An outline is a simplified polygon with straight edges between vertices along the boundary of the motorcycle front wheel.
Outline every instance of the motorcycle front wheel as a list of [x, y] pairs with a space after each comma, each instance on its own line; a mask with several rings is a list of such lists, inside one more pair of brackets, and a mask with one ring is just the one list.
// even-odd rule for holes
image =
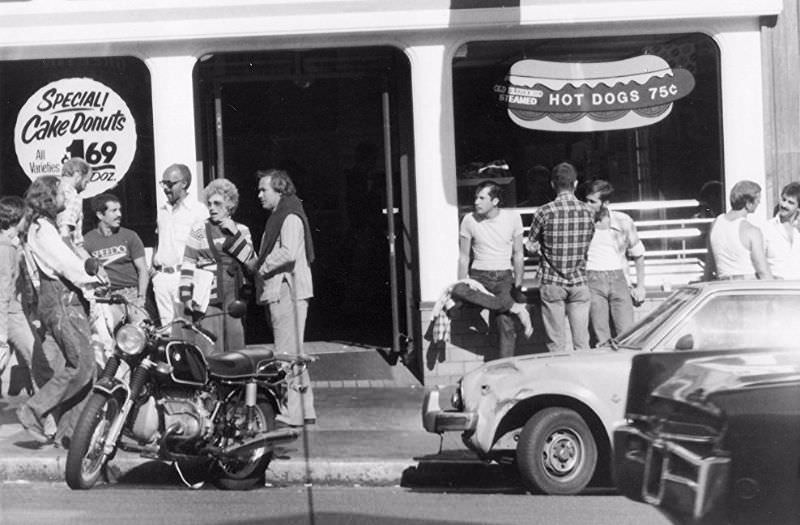
[[65, 477], [69, 488], [76, 490], [84, 490], [92, 488], [96, 483], [109, 457], [104, 451], [105, 444], [110, 427], [119, 413], [120, 407], [117, 399], [97, 392], [91, 394], [87, 402], [72, 436], [67, 456]]
[[[218, 460], [218, 475], [215, 480], [215, 486], [225, 490], [249, 490], [264, 482], [266, 469], [273, 458], [273, 447], [265, 445], [251, 452], [245, 460]], [[265, 399], [259, 398], [253, 414], [257, 430], [263, 432], [276, 429], [275, 411], [271, 403]], [[241, 405], [233, 409], [241, 413], [246, 407]], [[247, 419], [242, 414], [236, 418], [243, 422]]]

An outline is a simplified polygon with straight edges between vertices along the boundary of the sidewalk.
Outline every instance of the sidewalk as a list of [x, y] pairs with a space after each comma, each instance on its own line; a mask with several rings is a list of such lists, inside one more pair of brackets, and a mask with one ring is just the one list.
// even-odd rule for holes
[[[468, 468], [488, 468], [465, 450], [457, 434], [446, 435], [443, 454], [439, 454], [440, 438], [422, 429], [420, 410], [425, 390], [402, 366], [388, 367], [374, 350], [350, 350], [346, 352], [329, 352], [312, 365], [311, 374], [314, 379], [317, 423], [308, 428], [308, 464], [304, 459], [303, 437], [278, 449], [267, 473], [268, 484], [289, 484], [306, 482], [307, 467], [313, 484], [401, 485], [412, 480], [425, 481], [443, 465], [461, 464]], [[14, 409], [26, 399], [22, 396], [0, 398], [0, 481], [63, 481], [66, 451], [49, 445], [41, 448], [16, 421]], [[119, 451], [113, 462], [121, 472], [121, 482], [152, 482], [157, 478], [166, 483], [174, 474], [174, 470], [164, 464]], [[455, 481], [443, 480], [451, 486]], [[454, 473], [456, 479], [464, 473]]]

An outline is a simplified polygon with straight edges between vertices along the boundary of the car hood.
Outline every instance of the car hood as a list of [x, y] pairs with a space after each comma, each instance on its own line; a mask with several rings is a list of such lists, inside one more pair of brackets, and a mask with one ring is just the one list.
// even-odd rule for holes
[[718, 409], [708, 401], [711, 396], [720, 392], [795, 382], [800, 382], [800, 352], [770, 352], [766, 353], [745, 354], [689, 360], [668, 379], [652, 391], [652, 396], [684, 403], [717, 413]]
[[[631, 361], [636, 352], [627, 350], [596, 349], [559, 353], [547, 353], [519, 356], [492, 361], [465, 375], [462, 379], [462, 388], [467, 402], [471, 393], [481, 392], [482, 396], [489, 388], [502, 398], [514, 399], [523, 397], [548, 390], [552, 393], [565, 393], [576, 395], [583, 391], [597, 390], [597, 384], [610, 384], [618, 387], [624, 397]], [[616, 375], [624, 376], [622, 383], [617, 383]]]

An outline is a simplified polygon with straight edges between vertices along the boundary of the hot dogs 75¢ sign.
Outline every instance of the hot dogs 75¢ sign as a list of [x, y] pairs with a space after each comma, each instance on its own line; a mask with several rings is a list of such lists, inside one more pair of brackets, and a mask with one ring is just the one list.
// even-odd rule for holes
[[650, 125], [662, 120], [670, 114], [674, 102], [688, 95], [695, 86], [694, 77], [687, 69], [671, 68], [665, 60], [655, 55], [642, 55], [633, 58], [612, 62], [582, 63], [563, 63], [526, 59], [513, 64], [504, 83], [495, 85], [494, 89], [499, 103], [506, 107], [511, 120], [523, 127], [536, 130], [580, 132], [634, 128]]
[[135, 121], [126, 103], [117, 93], [98, 81], [88, 78], [67, 78], [50, 83], [41, 88], [28, 99], [19, 112], [15, 127], [15, 147], [19, 163], [31, 180], [41, 175], [60, 175], [62, 163], [70, 157], [83, 157], [92, 167], [92, 176], [89, 184], [81, 195], [85, 198], [101, 193], [116, 186], [128, 172], [136, 151], [137, 138]]

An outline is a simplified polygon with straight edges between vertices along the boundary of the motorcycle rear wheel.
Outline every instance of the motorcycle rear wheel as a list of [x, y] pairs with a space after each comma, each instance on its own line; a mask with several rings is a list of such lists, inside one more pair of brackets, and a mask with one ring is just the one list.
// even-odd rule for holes
[[[218, 475], [214, 481], [217, 487], [224, 490], [249, 490], [264, 483], [266, 470], [273, 457], [273, 446], [264, 446], [253, 451], [248, 461], [217, 461]], [[275, 411], [271, 403], [267, 400], [260, 397], [254, 409], [254, 416], [257, 428], [260, 432], [273, 430], [276, 428]]]
[[109, 458], [103, 451], [109, 430], [120, 409], [118, 400], [100, 393], [92, 393], [89, 398], [81, 415], [72, 437], [67, 455], [65, 477], [69, 487], [74, 490], [86, 490], [92, 488], [100, 477], [102, 470]]

